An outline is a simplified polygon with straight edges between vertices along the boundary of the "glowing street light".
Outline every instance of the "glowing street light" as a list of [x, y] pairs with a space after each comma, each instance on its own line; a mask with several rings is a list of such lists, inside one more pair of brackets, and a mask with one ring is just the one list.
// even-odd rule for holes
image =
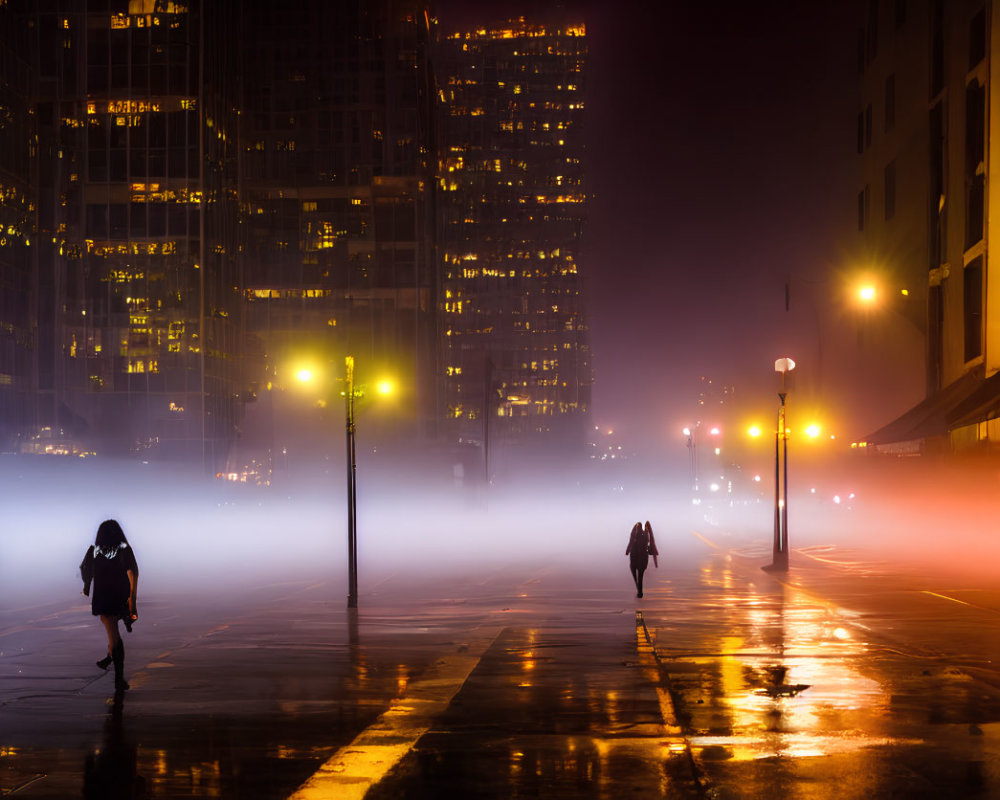
[[[358, 594], [357, 555], [357, 535], [356, 448], [355, 399], [364, 396], [364, 387], [354, 385], [354, 356], [345, 356], [345, 389], [343, 393], [345, 400], [346, 430], [347, 502], [348, 573], [348, 608], [357, 608]], [[381, 395], [390, 395], [394, 390], [394, 383], [389, 380], [381, 380], [376, 385], [376, 391]], [[300, 382], [309, 383], [316, 377], [310, 368], [301, 368], [295, 374]]]
[[821, 434], [821, 429], [819, 425], [814, 423], [807, 426], [805, 430], [806, 435], [811, 438], [816, 438]]
[[867, 284], [860, 287], [857, 294], [860, 302], [866, 305], [871, 305], [877, 300], [877, 289], [872, 285], [867, 285]]
[[761, 429], [758, 425], [754, 424], [749, 427], [747, 431], [748, 435], [752, 438], [756, 438], [760, 437], [761, 433]]

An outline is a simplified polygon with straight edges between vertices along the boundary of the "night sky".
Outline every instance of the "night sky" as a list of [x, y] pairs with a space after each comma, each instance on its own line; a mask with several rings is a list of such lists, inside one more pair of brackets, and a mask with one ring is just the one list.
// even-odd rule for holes
[[[843, 438], [859, 439], [923, 398], [919, 340], [900, 319], [861, 329], [841, 299], [843, 277], [857, 267], [856, 201], [858, 164], [855, 145], [859, 84], [855, 47], [861, 3], [695, 3], [593, 2], [564, 3], [586, 21], [590, 52], [587, 100], [589, 205], [585, 269], [596, 371], [594, 423], [618, 429], [626, 443], [668, 444], [695, 416], [700, 377], [736, 386], [741, 412], [771, 411], [777, 404], [774, 359], [791, 355], [799, 364], [792, 401], [818, 409]], [[437, 6], [441, 26], [507, 13], [548, 14], [553, 3], [442, 3]], [[789, 284], [789, 310], [785, 309], [785, 285]]]
[[[735, 385], [741, 406], [771, 408], [776, 402], [775, 358], [790, 354], [800, 363], [798, 390], [813, 397], [818, 392], [845, 417], [858, 387], [837, 361], [844, 337], [831, 284], [850, 259], [856, 199], [854, 136], [857, 104], [856, 35], [858, 14], [853, 3], [674, 3], [653, 19], [635, 2], [594, 5], [590, 8], [592, 168], [594, 193], [588, 242], [593, 269], [590, 287], [598, 374], [594, 416], [600, 423], [671, 436], [690, 416], [698, 378]], [[882, 423], [871, 412], [853, 426]], [[785, 282], [790, 282], [789, 312], [785, 311]], [[637, 406], [637, 416], [622, 413]]]

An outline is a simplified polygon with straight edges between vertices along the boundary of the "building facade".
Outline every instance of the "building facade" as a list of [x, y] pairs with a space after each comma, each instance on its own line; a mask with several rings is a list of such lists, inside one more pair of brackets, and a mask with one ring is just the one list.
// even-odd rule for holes
[[360, 383], [390, 373], [401, 391], [387, 433], [410, 440], [485, 444], [546, 434], [582, 444], [589, 426], [591, 366], [582, 295], [582, 242], [586, 197], [583, 136], [586, 35], [582, 24], [517, 21], [439, 36], [425, 0], [335, 0], [325, 3], [141, 0], [16, 0], [0, 5], [0, 96], [2, 100], [0, 171], [0, 447], [38, 453], [112, 454], [192, 461], [223, 471], [253, 400], [282, 381], [302, 353], [335, 372], [353, 355]]
[[926, 335], [926, 400], [869, 437], [871, 443], [890, 450], [965, 449], [1000, 441], [1000, 384], [995, 377], [1000, 368], [1000, 279], [990, 255], [991, 240], [1000, 241], [1000, 186], [1000, 162], [992, 158], [992, 133], [1000, 130], [1000, 22], [992, 3], [981, 0], [896, 0], [892, 3], [869, 0], [857, 44], [862, 97], [857, 118], [857, 147], [862, 167], [857, 202], [862, 254], [910, 292], [906, 301]]
[[30, 31], [12, 14], [0, 14], [0, 452], [16, 451], [32, 430], [37, 430], [33, 405], [35, 384], [33, 359], [37, 344], [36, 293], [34, 264], [39, 245], [34, 231], [37, 196], [34, 175], [38, 165], [35, 137], [35, 118], [31, 110]]
[[267, 381], [285, 384], [288, 373], [306, 354], [341, 379], [345, 355], [353, 355], [361, 382], [389, 374], [403, 396], [396, 399], [394, 434], [420, 439], [437, 435], [434, 208], [432, 144], [433, 93], [428, 51], [432, 29], [426, 3], [419, 0], [337, 0], [326, 3], [281, 5], [268, 2], [244, 3], [244, 123], [243, 188], [250, 234], [245, 259], [250, 328], [266, 358]]
[[436, 62], [440, 104], [439, 155], [442, 369], [446, 421], [452, 440], [484, 444], [527, 441], [540, 433], [582, 443], [589, 428], [591, 361], [582, 291], [582, 245], [587, 194], [584, 179], [586, 31], [582, 24], [527, 22], [523, 18], [462, 31], [441, 31]]
[[[240, 234], [236, 163], [237, 52], [223, 32], [235, 14], [233, 3], [180, 3], [157, 0], [76, 1], [32, 4], [23, 19], [34, 35], [39, 159], [38, 345], [36, 366], [40, 430], [57, 431], [66, 452], [91, 451], [197, 461], [209, 467], [221, 461], [238, 422], [244, 392], [239, 264]], [[28, 450], [50, 453], [52, 445], [40, 434]]]

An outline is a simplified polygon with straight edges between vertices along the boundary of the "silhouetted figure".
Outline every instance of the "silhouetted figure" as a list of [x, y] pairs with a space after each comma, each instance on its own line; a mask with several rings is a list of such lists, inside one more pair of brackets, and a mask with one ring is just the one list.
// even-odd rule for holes
[[641, 522], [636, 522], [631, 532], [626, 554], [630, 556], [630, 567], [637, 591], [637, 597], [643, 598], [643, 576], [648, 564], [649, 555], [653, 556], [655, 566], [658, 566], [657, 558], [658, 553], [650, 524], [647, 520], [644, 528]]
[[100, 749], [88, 754], [85, 760], [84, 773], [83, 797], [87, 800], [140, 800], [147, 797], [145, 778], [137, 774], [137, 749], [126, 737], [123, 726], [123, 692], [115, 692], [112, 708], [105, 723], [104, 733]]
[[124, 679], [124, 646], [118, 630], [118, 619], [124, 620], [127, 630], [131, 631], [132, 622], [137, 619], [136, 600], [138, 569], [135, 557], [118, 522], [114, 520], [105, 520], [99, 527], [94, 545], [89, 548], [80, 567], [84, 585], [83, 594], [88, 596], [93, 582], [92, 614], [100, 617], [108, 636], [108, 656], [97, 662], [97, 666], [106, 670], [110, 663], [114, 663], [116, 692], [128, 689], [129, 685]]

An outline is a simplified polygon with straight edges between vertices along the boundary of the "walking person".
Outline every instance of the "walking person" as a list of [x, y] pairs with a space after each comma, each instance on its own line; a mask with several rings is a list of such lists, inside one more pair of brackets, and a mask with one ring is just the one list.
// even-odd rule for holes
[[132, 622], [137, 619], [136, 600], [138, 569], [135, 556], [119, 523], [115, 520], [110, 519], [100, 523], [94, 545], [89, 548], [80, 567], [84, 585], [83, 594], [88, 596], [93, 583], [92, 614], [100, 617], [108, 638], [108, 652], [106, 657], [97, 662], [97, 666], [106, 670], [110, 664], [114, 665], [116, 691], [128, 690], [129, 685], [124, 678], [124, 646], [119, 632], [118, 621], [123, 619], [127, 630], [131, 631]]
[[650, 525], [647, 520], [645, 529], [641, 522], [636, 522], [632, 529], [628, 546], [625, 554], [630, 557], [630, 569], [636, 586], [638, 599], [643, 597], [643, 576], [648, 564], [649, 556], [652, 555], [654, 559], [654, 565], [658, 566], [657, 559], [658, 554]]

